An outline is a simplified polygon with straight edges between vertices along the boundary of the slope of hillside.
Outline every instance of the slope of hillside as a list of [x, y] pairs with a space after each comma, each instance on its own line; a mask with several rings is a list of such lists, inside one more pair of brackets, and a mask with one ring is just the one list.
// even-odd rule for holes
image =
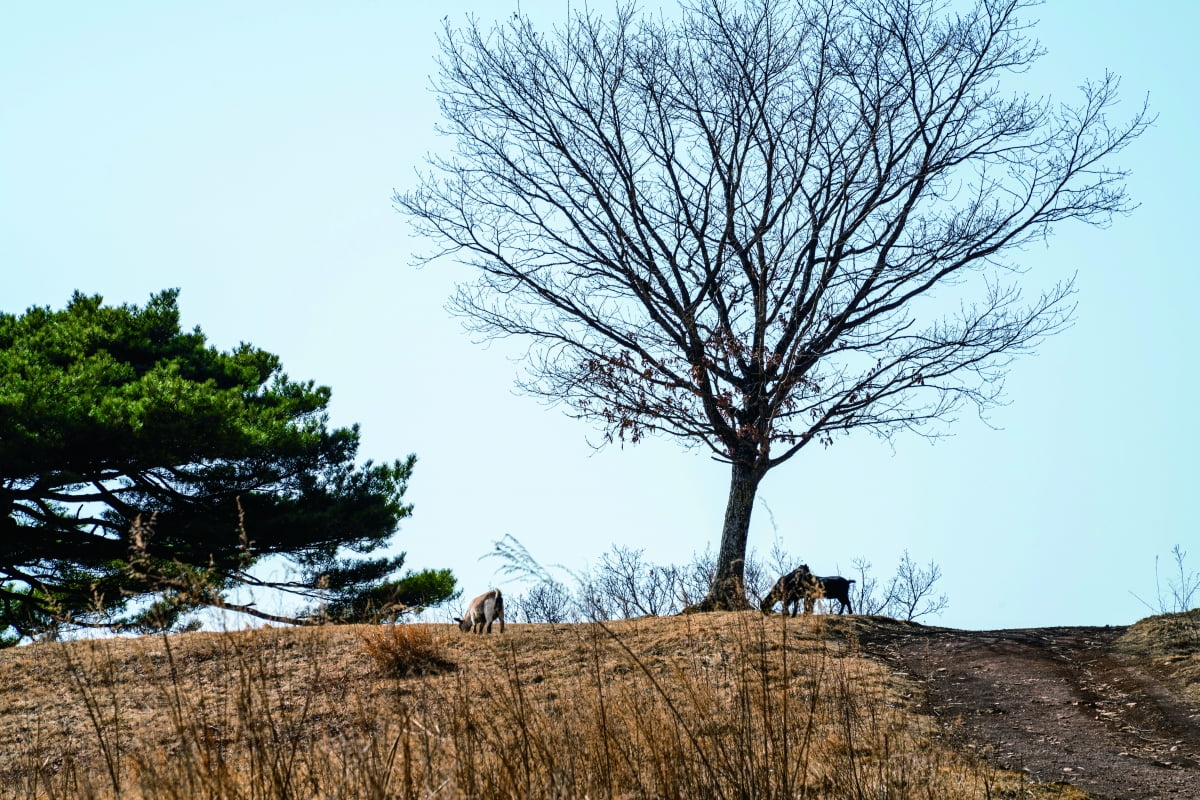
[[[40, 644], [0, 652], [0, 797], [503, 797], [653, 797], [970, 798], [1197, 797], [1178, 788], [1197, 777], [1194, 707], [1185, 692], [1197, 650], [1192, 644], [1157, 655], [1152, 631], [1138, 641], [1138, 628], [992, 632], [951, 631], [864, 617], [771, 618], [745, 613], [642, 619], [599, 625], [509, 625], [504, 635], [469, 636], [452, 627], [419, 625], [280, 629]], [[1171, 710], [1160, 729], [1137, 728], [1151, 745], [1129, 745], [1105, 766], [1124, 782], [1118, 794], [1098, 783], [1083, 756], [1104, 749], [1123, 726], [1154, 725], [1154, 715], [1108, 717], [1153, 704]], [[1075, 724], [1080, 740], [1033, 729], [1062, 714], [1098, 718], [1103, 725]], [[1175, 675], [1133, 689], [1092, 665], [1099, 655], [1128, 674]], [[1024, 745], [1048, 752], [1067, 745], [1079, 756], [1045, 768], [1024, 756]], [[1128, 766], [1150, 764], [1166, 778], [1129, 789]], [[1093, 684], [1060, 677], [1090, 668]], [[1009, 729], [1018, 718], [1030, 729], [1024, 737]], [[1054, 680], [1073, 688], [1054, 695]]]
[[1200, 609], [1189, 613], [1153, 617], [1129, 627], [1060, 627], [1018, 630], [966, 631], [883, 622], [863, 630], [862, 643], [867, 650], [905, 673], [920, 687], [928, 710], [953, 732], [962, 746], [975, 750], [999, 767], [1022, 771], [1039, 781], [1059, 781], [1077, 786], [1096, 798], [1200, 799]]

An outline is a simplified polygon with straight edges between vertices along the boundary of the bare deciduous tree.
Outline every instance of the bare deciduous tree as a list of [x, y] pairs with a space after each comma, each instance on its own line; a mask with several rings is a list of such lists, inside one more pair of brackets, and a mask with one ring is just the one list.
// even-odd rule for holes
[[751, 511], [761, 478], [805, 448], [859, 428], [887, 437], [906, 429], [934, 436], [964, 403], [985, 410], [996, 401], [1008, 362], [1070, 322], [1073, 285], [1068, 279], [1026, 299], [1019, 287], [1020, 249], [1070, 219], [1101, 225], [1129, 209], [1121, 171], [1107, 162], [1150, 123], [1144, 108], [1122, 123], [1109, 122], [1119, 82], [1112, 74], [1085, 85], [1076, 106], [1004, 91], [1002, 81], [1029, 68], [1041, 54], [1022, 17], [1027, 0], [982, 0], [957, 13], [940, 0], [695, 0], [674, 17], [620, 7], [609, 21], [585, 10], [545, 33], [519, 14], [491, 30], [446, 24], [434, 85], [456, 153], [434, 158], [419, 187], [394, 199], [419, 232], [440, 243], [427, 259], [451, 253], [477, 269], [478, 281], [461, 286], [452, 304], [483, 333], [531, 339], [523, 387], [603, 426], [608, 441], [636, 442], [648, 433], [666, 433], [707, 449], [731, 467], [731, 483], [713, 580], [698, 609], [745, 608], [744, 568]]

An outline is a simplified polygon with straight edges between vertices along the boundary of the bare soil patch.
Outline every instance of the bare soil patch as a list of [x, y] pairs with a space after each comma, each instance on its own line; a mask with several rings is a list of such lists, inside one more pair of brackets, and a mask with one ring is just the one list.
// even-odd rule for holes
[[1195, 800], [1200, 797], [1200, 610], [1188, 614], [1149, 618], [1133, 626], [1069, 627], [983, 631], [958, 630], [881, 620], [864, 621], [855, 631], [863, 650], [909, 676], [928, 709], [959, 742], [1001, 768], [1023, 772], [1036, 781], [1058, 782], [1079, 788], [1094, 798], [1133, 800]]

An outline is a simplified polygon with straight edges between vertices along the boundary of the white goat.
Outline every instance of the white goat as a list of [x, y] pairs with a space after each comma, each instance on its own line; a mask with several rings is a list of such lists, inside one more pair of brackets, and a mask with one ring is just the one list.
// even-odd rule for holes
[[457, 617], [453, 618], [463, 632], [469, 632], [482, 633], [486, 624], [486, 633], [491, 634], [492, 622], [498, 619], [500, 624], [500, 632], [504, 633], [505, 625], [502, 595], [500, 589], [492, 589], [471, 601], [463, 618]]

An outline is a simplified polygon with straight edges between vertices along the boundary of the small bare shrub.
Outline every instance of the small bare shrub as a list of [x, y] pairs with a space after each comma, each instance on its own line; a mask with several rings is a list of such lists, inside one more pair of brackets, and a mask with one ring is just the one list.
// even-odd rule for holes
[[677, 612], [673, 588], [677, 578], [678, 569], [672, 566], [663, 567], [644, 561], [644, 550], [614, 545], [610, 552], [603, 555], [596, 570], [595, 592], [609, 602], [602, 607], [612, 606], [615, 612], [612, 616], [619, 618], [629, 618], [637, 616], [660, 616]]
[[878, 594], [878, 581], [871, 573], [872, 563], [863, 557], [857, 557], [851, 562], [857, 576], [856, 581], [852, 586], [851, 594], [856, 608], [860, 614], [886, 616], [887, 598]]
[[[644, 559], [644, 550], [614, 545], [588, 574], [577, 574], [559, 567], [576, 586], [575, 591], [536, 561], [514, 536], [507, 535], [490, 555], [503, 561], [500, 572], [532, 583], [529, 590], [508, 602], [513, 617], [527, 623], [557, 623], [625, 619], [642, 616], [673, 616], [706, 596], [715, 573], [715, 556], [710, 549], [692, 556], [692, 561], [682, 566], [655, 564]], [[870, 573], [871, 562], [859, 557], [851, 562], [857, 574], [851, 589], [851, 602], [859, 614], [887, 616], [910, 621], [942, 612], [948, 605], [947, 595], [936, 593], [936, 585], [942, 576], [941, 568], [932, 559], [922, 567], [905, 550], [893, 576], [883, 588]], [[777, 537], [765, 561], [753, 551], [748, 552], [743, 571], [746, 596], [752, 607], [759, 607], [778, 577], [794, 569], [802, 560], [786, 552]], [[818, 606], [827, 606], [829, 601], [818, 601]]]
[[363, 633], [362, 640], [364, 650], [381, 671], [389, 677], [414, 677], [434, 674], [452, 669], [456, 666], [446, 655], [442, 635], [434, 630], [432, 626], [423, 624], [389, 624], [370, 629]]
[[1180, 545], [1176, 544], [1171, 551], [1174, 562], [1174, 574], [1167, 579], [1165, 591], [1160, 574], [1158, 556], [1155, 557], [1155, 603], [1150, 603], [1131, 591], [1131, 594], [1153, 612], [1160, 614], [1181, 613], [1191, 610], [1200, 598], [1200, 573], [1192, 571], [1185, 564], [1187, 553]]
[[934, 586], [942, 575], [940, 568], [932, 559], [925, 567], [917, 566], [906, 549], [889, 585], [887, 593], [893, 612], [890, 616], [910, 621], [925, 616], [938, 614], [948, 606], [948, 599], [944, 594], [934, 595]]
[[878, 582], [870, 573], [871, 563], [862, 557], [853, 560], [852, 564], [858, 576], [852, 590], [854, 605], [860, 614], [885, 616], [910, 621], [926, 616], [939, 614], [949, 605], [946, 594], [935, 594], [935, 585], [942, 577], [941, 569], [932, 559], [924, 567], [913, 561], [909, 552], [905, 550], [893, 576], [881, 591]]
[[527, 623], [549, 623], [554, 624], [579, 621], [580, 617], [576, 599], [564, 584], [556, 580], [545, 580], [532, 586], [528, 591], [513, 598], [508, 605], [514, 609], [513, 617]]

